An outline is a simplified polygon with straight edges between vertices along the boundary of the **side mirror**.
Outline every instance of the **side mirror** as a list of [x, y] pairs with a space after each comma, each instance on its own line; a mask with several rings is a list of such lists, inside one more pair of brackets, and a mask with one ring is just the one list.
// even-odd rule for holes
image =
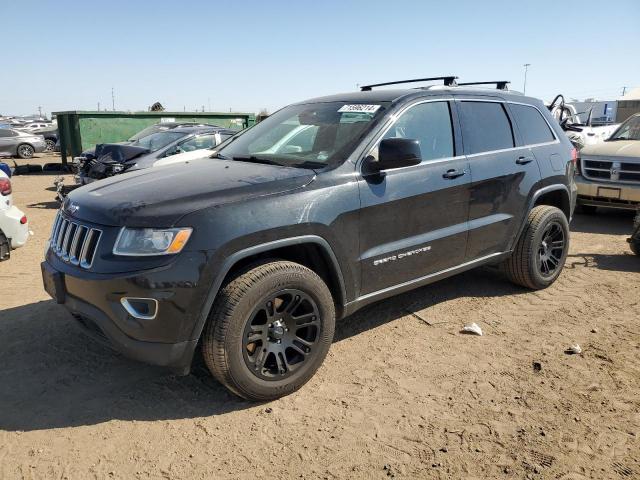
[[378, 158], [378, 162], [371, 162], [377, 171], [381, 170], [392, 169], [416, 165], [421, 162], [421, 152], [418, 140], [401, 138], [388, 138], [381, 141], [379, 145]]

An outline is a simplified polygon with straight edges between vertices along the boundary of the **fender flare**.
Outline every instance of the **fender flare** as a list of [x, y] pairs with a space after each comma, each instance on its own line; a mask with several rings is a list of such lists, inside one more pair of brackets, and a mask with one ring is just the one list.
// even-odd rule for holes
[[235, 252], [226, 258], [221, 269], [211, 285], [201, 312], [192, 332], [191, 340], [199, 340], [218, 292], [225, 278], [235, 264], [240, 261], [251, 256], [284, 247], [296, 245], [312, 243], [322, 248], [329, 258], [338, 280], [341, 298], [337, 299], [343, 306], [346, 302], [346, 293], [343, 274], [336, 256], [329, 243], [322, 237], [315, 235], [304, 235], [302, 236], [292, 237], [281, 239], [252, 246]]
[[[528, 202], [527, 214], [525, 215], [517, 233], [509, 250], [513, 250], [515, 246], [526, 226], [528, 216], [532, 209], [533, 209], [536, 202], [542, 195], [555, 191], [564, 191], [570, 206], [571, 204], [571, 196], [568, 187], [562, 184], [552, 184], [536, 190]], [[567, 218], [567, 222], [571, 219]]]

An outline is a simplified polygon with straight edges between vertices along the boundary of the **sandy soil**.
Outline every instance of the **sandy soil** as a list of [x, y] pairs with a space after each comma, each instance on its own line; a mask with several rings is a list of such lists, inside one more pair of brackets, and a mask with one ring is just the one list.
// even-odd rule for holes
[[[339, 324], [333, 348], [321, 370], [300, 392], [269, 404], [257, 405], [236, 399], [209, 377], [201, 367], [190, 377], [174, 377], [159, 369], [131, 362], [86, 339], [74, 326], [66, 311], [48, 298], [41, 285], [39, 265], [56, 207], [50, 187], [54, 176], [13, 177], [15, 203], [27, 213], [35, 236], [0, 269], [0, 478], [388, 478], [545, 478], [549, 479], [640, 478], [640, 258], [630, 255], [625, 239], [631, 227], [632, 215], [610, 212], [574, 218], [571, 252], [563, 275], [550, 289], [533, 293], [514, 287], [489, 270], [470, 272], [372, 306]], [[462, 324], [475, 320], [486, 333], [481, 337], [458, 334]], [[576, 341], [583, 347], [583, 355], [567, 355], [563, 351]]]

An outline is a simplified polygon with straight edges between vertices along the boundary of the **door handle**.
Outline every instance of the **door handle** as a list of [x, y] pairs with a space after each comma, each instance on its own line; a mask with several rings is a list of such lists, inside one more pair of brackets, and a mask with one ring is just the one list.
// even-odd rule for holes
[[516, 163], [520, 165], [524, 165], [529, 163], [533, 161], [534, 160], [530, 157], [526, 157], [522, 156], [516, 160]]
[[448, 179], [454, 179], [464, 175], [467, 173], [465, 170], [461, 170], [452, 169], [448, 170], [443, 174], [443, 178]]

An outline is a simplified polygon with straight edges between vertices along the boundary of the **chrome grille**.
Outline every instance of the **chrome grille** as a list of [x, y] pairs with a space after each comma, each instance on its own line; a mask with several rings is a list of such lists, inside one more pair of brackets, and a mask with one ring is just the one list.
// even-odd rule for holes
[[581, 171], [584, 177], [588, 179], [607, 182], [628, 183], [640, 183], [640, 162], [628, 161], [624, 162], [609, 158], [589, 157], [581, 158]]
[[65, 218], [59, 212], [54, 222], [50, 239], [50, 248], [61, 260], [88, 270], [93, 262], [102, 233], [99, 229], [89, 227]]

